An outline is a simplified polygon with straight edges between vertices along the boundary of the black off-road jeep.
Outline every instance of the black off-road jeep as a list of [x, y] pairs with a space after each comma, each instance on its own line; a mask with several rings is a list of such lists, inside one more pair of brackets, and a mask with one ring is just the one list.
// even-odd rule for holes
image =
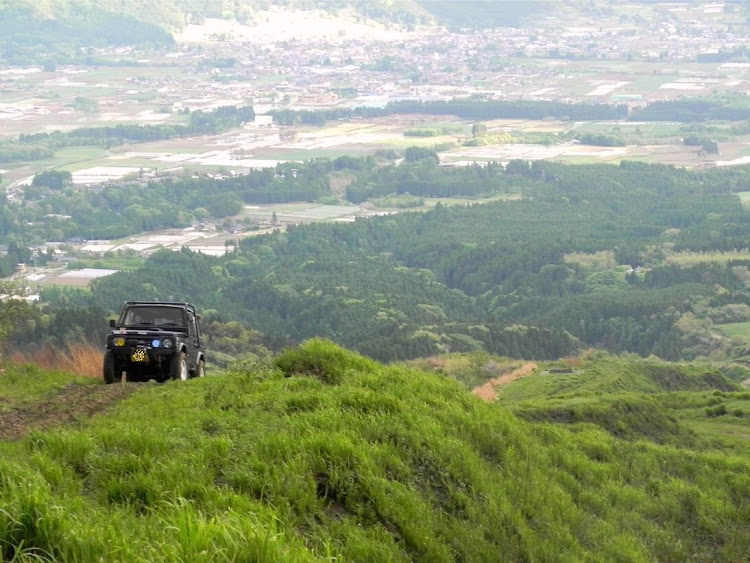
[[199, 317], [193, 305], [186, 303], [164, 302], [141, 302], [133, 301], [124, 303], [118, 321], [111, 320], [110, 325], [113, 329], [107, 337], [102, 376], [107, 384], [120, 381], [123, 371], [128, 381], [139, 381], [176, 379], [185, 380], [191, 377], [203, 377], [205, 373], [205, 351], [200, 329]]

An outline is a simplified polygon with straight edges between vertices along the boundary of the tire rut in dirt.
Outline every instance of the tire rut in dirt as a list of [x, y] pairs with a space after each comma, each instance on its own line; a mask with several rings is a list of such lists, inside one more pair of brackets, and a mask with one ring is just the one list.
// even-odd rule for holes
[[96, 414], [103, 412], [132, 393], [135, 386], [127, 385], [80, 385], [72, 384], [43, 400], [28, 404], [0, 414], [0, 440], [13, 440], [21, 438], [34, 429], [46, 429], [71, 424], [83, 418], [88, 418]]

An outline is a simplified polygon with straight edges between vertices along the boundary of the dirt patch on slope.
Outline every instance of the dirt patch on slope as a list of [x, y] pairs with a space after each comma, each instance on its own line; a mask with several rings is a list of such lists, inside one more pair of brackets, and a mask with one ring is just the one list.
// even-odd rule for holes
[[78, 385], [72, 384], [44, 400], [29, 404], [0, 414], [0, 440], [14, 440], [22, 437], [33, 429], [44, 429], [73, 423], [83, 418], [87, 418], [104, 411], [133, 392], [135, 385]]
[[505, 385], [511, 382], [529, 375], [537, 368], [537, 364], [533, 362], [527, 362], [520, 367], [510, 372], [498, 377], [492, 379], [480, 386], [475, 387], [472, 391], [472, 393], [487, 402], [493, 402], [497, 397], [496, 388], [501, 385]]

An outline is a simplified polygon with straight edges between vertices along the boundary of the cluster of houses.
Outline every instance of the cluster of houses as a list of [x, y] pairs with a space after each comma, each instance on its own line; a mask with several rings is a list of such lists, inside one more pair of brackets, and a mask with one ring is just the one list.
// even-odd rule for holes
[[[213, 109], [222, 105], [253, 105], [261, 110], [281, 107], [303, 109], [325, 108], [334, 106], [379, 105], [398, 99], [438, 100], [476, 95], [494, 98], [527, 96], [535, 90], [523, 87], [560, 76], [558, 66], [536, 63], [536, 59], [581, 61], [614, 60], [661, 61], [692, 61], [711, 54], [737, 52], [750, 43], [747, 25], [725, 25], [726, 18], [743, 9], [740, 3], [657, 3], [647, 18], [639, 10], [619, 11], [611, 4], [599, 3], [587, 26], [570, 27], [562, 18], [548, 15], [534, 28], [498, 28], [472, 32], [431, 28], [403, 32], [401, 41], [352, 37], [345, 40], [290, 40], [261, 44], [224, 39], [205, 45], [180, 45], [175, 51], [143, 53], [129, 48], [97, 52], [99, 58], [132, 59], [137, 68], [127, 68], [122, 80], [93, 78], [89, 82], [83, 68], [59, 67], [53, 72], [19, 73], [0, 70], [0, 86], [7, 91], [79, 87], [91, 88], [92, 97], [97, 97], [100, 115], [88, 119], [153, 123], [168, 119], [168, 114]], [[49, 104], [37, 101], [32, 106], [0, 104], [0, 118], [20, 119], [27, 115], [70, 114], [68, 105], [51, 99]], [[559, 97], [560, 93], [537, 89], [538, 97]], [[154, 67], [180, 67], [180, 72], [154, 72]]]

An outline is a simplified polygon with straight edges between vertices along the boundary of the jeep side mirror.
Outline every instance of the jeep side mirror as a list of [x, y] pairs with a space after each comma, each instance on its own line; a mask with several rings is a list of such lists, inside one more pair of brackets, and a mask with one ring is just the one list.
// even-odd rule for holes
[[114, 328], [116, 324], [116, 321], [114, 319], [110, 319], [109, 322], [109, 326], [112, 328]]

